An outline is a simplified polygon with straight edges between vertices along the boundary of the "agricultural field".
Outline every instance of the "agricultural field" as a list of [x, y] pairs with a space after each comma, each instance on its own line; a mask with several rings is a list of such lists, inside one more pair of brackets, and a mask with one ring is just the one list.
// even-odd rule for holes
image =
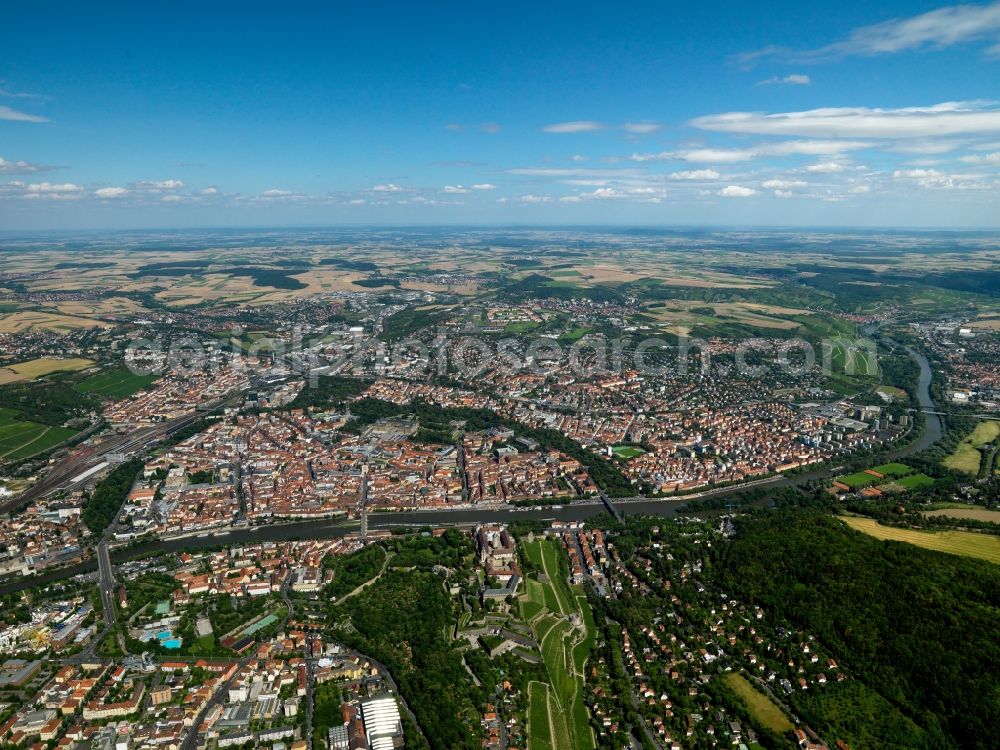
[[50, 426], [31, 421], [18, 419], [19, 414], [16, 410], [0, 407], [0, 461], [12, 461], [27, 458], [56, 446], [74, 435], [74, 431], [66, 428]]
[[33, 310], [26, 310], [0, 316], [0, 333], [20, 333], [32, 330], [41, 330], [59, 333], [64, 333], [80, 328], [110, 328], [112, 324], [80, 316], [72, 316]]
[[1000, 523], [1000, 511], [987, 509], [979, 507], [967, 507], [965, 508], [941, 508], [928, 511], [924, 511], [922, 515], [929, 517], [945, 517], [957, 519], [965, 519]]
[[24, 362], [8, 365], [7, 368], [23, 378], [34, 379], [56, 372], [72, 372], [82, 370], [95, 364], [92, 360], [80, 358], [69, 358], [65, 359], [45, 357]]
[[548, 684], [534, 683], [529, 688], [529, 723], [536, 727], [547, 714], [549, 733], [529, 732], [529, 750], [548, 748], [555, 750], [589, 750], [596, 747], [583, 697], [585, 664], [594, 643], [595, 629], [592, 614], [584, 594], [572, 591], [560, 572], [557, 546], [550, 541], [543, 539], [521, 543], [526, 555], [533, 565], [545, 573], [547, 580], [543, 581], [530, 577], [525, 578], [525, 591], [519, 601], [522, 616], [529, 624], [538, 642], [549, 679]]
[[752, 717], [762, 725], [774, 732], [780, 734], [791, 731], [794, 727], [778, 705], [773, 702], [768, 696], [758, 690], [741, 674], [737, 672], [733, 672], [726, 675], [723, 679], [727, 686], [745, 702]]
[[1000, 537], [993, 535], [962, 531], [948, 531], [932, 532], [884, 526], [869, 518], [850, 516], [844, 516], [840, 519], [854, 529], [881, 540], [904, 542], [936, 551], [980, 559], [1000, 564]]
[[959, 443], [951, 455], [945, 458], [942, 462], [944, 466], [953, 470], [972, 475], [978, 475], [981, 461], [981, 448], [997, 439], [1000, 434], [1000, 421], [980, 421], [973, 432]]
[[114, 369], [99, 373], [85, 379], [74, 385], [75, 390], [84, 393], [93, 393], [107, 398], [118, 399], [127, 397], [147, 387], [157, 380], [158, 376], [154, 375], [136, 375], [126, 370]]

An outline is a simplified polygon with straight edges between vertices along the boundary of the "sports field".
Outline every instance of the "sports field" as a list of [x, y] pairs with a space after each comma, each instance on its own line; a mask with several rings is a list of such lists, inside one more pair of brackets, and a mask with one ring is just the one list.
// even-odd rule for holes
[[[585, 597], [572, 591], [560, 572], [559, 563], [560, 551], [553, 542], [543, 539], [522, 543], [528, 558], [544, 575], [547, 580], [540, 581], [532, 577], [525, 578], [525, 592], [519, 600], [522, 616], [530, 625], [540, 648], [549, 683], [534, 682], [529, 687], [529, 750], [591, 750], [595, 745], [587, 711], [583, 702], [584, 668], [595, 639], [595, 628], [592, 614]], [[547, 717], [547, 731], [534, 731]]]
[[904, 542], [932, 550], [985, 560], [1000, 564], [1000, 537], [993, 535], [962, 531], [946, 531], [932, 532], [883, 526], [872, 519], [852, 516], [842, 516], [842, 520], [853, 528], [877, 539]]
[[642, 455], [646, 452], [639, 447], [628, 445], [620, 445], [612, 448], [612, 450], [616, 456], [625, 459], [629, 459]]
[[794, 727], [779, 707], [767, 696], [755, 688], [743, 675], [733, 671], [723, 678], [727, 686], [746, 702], [749, 712], [755, 720], [767, 728], [779, 734], [791, 731]]

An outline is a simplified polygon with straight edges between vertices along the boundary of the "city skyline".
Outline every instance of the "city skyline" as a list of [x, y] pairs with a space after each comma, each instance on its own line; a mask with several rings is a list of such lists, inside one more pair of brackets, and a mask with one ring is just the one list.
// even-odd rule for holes
[[1000, 173], [1000, 112], [995, 81], [1000, 58], [1000, 4], [893, 3], [875, 9], [854, 2], [834, 10], [776, 5], [766, 19], [754, 8], [667, 8], [656, 4], [481, 8], [445, 3], [433, 7], [311, 8], [294, 15], [246, 5], [239, 16], [188, 4], [167, 10], [108, 5], [98, 8], [66, 6], [45, 16], [24, 6], [9, 11], [11, 36], [0, 72], [0, 225], [9, 230], [105, 228], [370, 224], [689, 225], [996, 227]]

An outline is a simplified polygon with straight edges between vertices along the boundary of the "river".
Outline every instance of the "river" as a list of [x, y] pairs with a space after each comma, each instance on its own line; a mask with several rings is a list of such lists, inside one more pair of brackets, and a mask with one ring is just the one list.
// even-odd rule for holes
[[[339, 537], [359, 530], [359, 522], [340, 519], [326, 519], [214, 531], [202, 535], [157, 541], [117, 550], [111, 556], [117, 562], [163, 553], [214, 547], [246, 545], [269, 541], [301, 540]], [[592, 501], [561, 506], [513, 509], [509, 508], [438, 510], [368, 514], [369, 530], [382, 530], [406, 527], [472, 526], [481, 523], [507, 523], [520, 520], [584, 520], [607, 511], [601, 503]], [[631, 515], [676, 516], [679, 507], [695, 497], [736, 494], [758, 488], [802, 485], [811, 480], [831, 476], [829, 467], [787, 476], [780, 476], [746, 485], [713, 489], [679, 498], [649, 499], [640, 498], [615, 502], [621, 513]], [[96, 559], [28, 578], [22, 578], [0, 585], [0, 595], [96, 570]], [[942, 434], [942, 422], [937, 414], [925, 413], [925, 429], [914, 442], [887, 453], [887, 458], [897, 460], [921, 451], [938, 441]], [[907, 352], [917, 363], [920, 369], [916, 394], [920, 410], [936, 409], [930, 394], [932, 374], [928, 360], [917, 350], [907, 347]]]

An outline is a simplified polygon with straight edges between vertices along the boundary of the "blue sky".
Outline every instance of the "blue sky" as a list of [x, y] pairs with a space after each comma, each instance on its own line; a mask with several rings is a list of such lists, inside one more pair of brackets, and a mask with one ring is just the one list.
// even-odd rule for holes
[[947, 6], [935, 2], [699, 3], [481, 2], [435, 0], [423, 3], [16, 3], [5, 9], [3, 50], [0, 54], [0, 229], [446, 223], [899, 226], [1000, 226], [1000, 3]]

